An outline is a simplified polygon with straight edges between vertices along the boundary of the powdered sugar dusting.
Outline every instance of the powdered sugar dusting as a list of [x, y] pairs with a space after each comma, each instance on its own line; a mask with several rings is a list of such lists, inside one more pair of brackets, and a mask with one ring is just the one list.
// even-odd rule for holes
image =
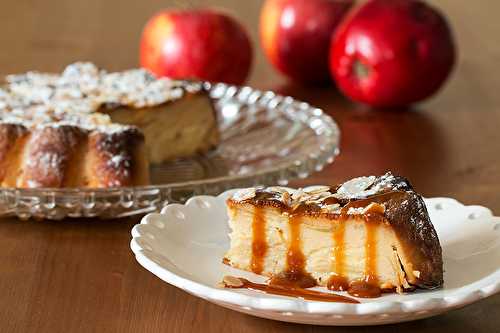
[[117, 172], [122, 174], [122, 176], [127, 177], [129, 176], [129, 171], [131, 164], [130, 157], [122, 152], [113, 156], [108, 160], [107, 165]]
[[53, 153], [47, 152], [43, 154], [39, 154], [38, 158], [36, 159], [31, 158], [27, 160], [27, 166], [31, 168], [35, 168], [43, 173], [43, 177], [49, 175], [49, 173], [59, 169], [63, 159], [61, 155]]
[[[22, 74], [10, 75], [5, 78], [7, 83], [0, 91], [0, 122], [22, 124], [28, 127], [64, 124], [70, 124], [88, 129], [95, 129], [106, 132], [111, 126], [111, 120], [106, 115], [96, 113], [102, 107], [125, 106], [135, 108], [151, 107], [182, 97], [185, 91], [192, 92], [200, 91], [203, 87], [201, 83], [193, 83], [165, 78], [156, 78], [150, 73], [143, 69], [136, 69], [119, 72], [109, 73], [88, 62], [77, 62], [66, 67], [61, 74], [44, 73], [33, 71]], [[109, 131], [126, 130], [129, 126], [114, 125]]]

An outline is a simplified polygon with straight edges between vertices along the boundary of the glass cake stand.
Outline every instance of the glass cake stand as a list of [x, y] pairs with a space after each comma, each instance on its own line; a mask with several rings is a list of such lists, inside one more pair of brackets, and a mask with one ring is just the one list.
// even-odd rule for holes
[[265, 92], [248, 87], [238, 87], [221, 84], [206, 84], [216, 105], [222, 141], [216, 149], [207, 154], [151, 167], [152, 185], [147, 186], [100, 189], [74, 188], [40, 188], [36, 189], [0, 188], [0, 216], [17, 216], [22, 219], [33, 218], [60, 219], [67, 217], [87, 217], [118, 218], [158, 211], [168, 203], [183, 202], [191, 196], [203, 194], [214, 195], [231, 188], [275, 184], [286, 185], [290, 179], [306, 177], [313, 172], [321, 170], [327, 163], [331, 163], [339, 152], [340, 133], [337, 124], [321, 110], [289, 97], [281, 96], [269, 91]]

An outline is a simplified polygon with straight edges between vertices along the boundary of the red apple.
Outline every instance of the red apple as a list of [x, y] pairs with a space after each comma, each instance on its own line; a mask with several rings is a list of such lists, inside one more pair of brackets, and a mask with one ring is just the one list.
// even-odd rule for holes
[[393, 107], [407, 105], [424, 99], [435, 93], [443, 84], [453, 68], [455, 60], [455, 46], [450, 28], [445, 18], [434, 8], [418, 0], [371, 0], [356, 10], [338, 29], [332, 40], [330, 54], [330, 65], [332, 73], [340, 90], [353, 100], [378, 107]]
[[270, 62], [280, 71], [287, 76], [296, 81], [307, 84], [314, 83], [324, 83], [330, 81], [330, 76], [328, 64], [329, 46], [331, 36], [338, 24], [355, 1], [352, 0], [268, 0], [264, 4], [261, 11], [260, 26], [261, 43]]
[[242, 84], [248, 76], [252, 60], [252, 46], [246, 30], [235, 20], [227, 15], [213, 10], [199, 10], [181, 11], [167, 10], [158, 13], [150, 19], [144, 28], [140, 46], [140, 65], [159, 76], [166, 76], [174, 78], [194, 78], [216, 82], [220, 81], [232, 84]]

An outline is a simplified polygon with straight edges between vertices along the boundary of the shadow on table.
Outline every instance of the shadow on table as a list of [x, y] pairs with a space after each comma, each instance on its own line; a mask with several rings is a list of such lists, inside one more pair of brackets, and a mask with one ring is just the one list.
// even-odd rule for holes
[[0, 233], [5, 232], [13, 233], [20, 232], [26, 233], [49, 232], [66, 232], [69, 230], [77, 231], [116, 232], [121, 232], [124, 230], [130, 230], [133, 225], [140, 222], [141, 216], [137, 217], [117, 219], [82, 218], [68, 218], [61, 220], [53, 220], [35, 219], [21, 220], [15, 217], [10, 217], [0, 218]]

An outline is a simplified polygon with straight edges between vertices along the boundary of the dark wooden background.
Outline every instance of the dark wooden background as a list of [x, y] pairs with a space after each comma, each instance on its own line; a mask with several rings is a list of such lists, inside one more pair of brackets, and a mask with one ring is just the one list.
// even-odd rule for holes
[[[267, 64], [258, 46], [257, 29], [260, 1], [215, 0], [211, 1], [53, 0], [37, 0], [3, 1], [0, 10], [0, 73], [5, 74], [33, 69], [58, 71], [74, 60], [90, 60], [111, 71], [137, 66], [139, 38], [142, 26], [153, 13], [161, 8], [211, 5], [224, 8], [242, 21], [248, 28], [255, 43], [256, 58], [249, 84], [262, 89], [270, 89], [302, 99], [323, 108], [338, 121], [343, 132], [342, 153], [334, 164], [308, 179], [294, 184], [333, 183], [349, 177], [364, 174], [378, 174], [390, 169], [409, 177], [420, 192], [427, 196], [451, 196], [467, 203], [489, 206], [495, 213], [500, 214], [500, 44], [499, 1], [442, 0], [433, 2], [446, 13], [454, 28], [460, 51], [458, 64], [452, 78], [438, 96], [406, 112], [376, 112], [348, 102], [331, 89], [312, 90], [290, 85]], [[465, 308], [433, 318], [405, 324], [366, 328], [331, 328], [296, 325], [260, 319], [230, 311], [198, 299], [164, 283], [138, 265], [129, 249], [130, 229], [139, 219], [115, 221], [69, 220], [59, 222], [21, 222], [14, 219], [0, 220], [0, 332], [177, 332], [186, 331], [213, 332], [345, 332], [500, 332], [500, 294]]]

